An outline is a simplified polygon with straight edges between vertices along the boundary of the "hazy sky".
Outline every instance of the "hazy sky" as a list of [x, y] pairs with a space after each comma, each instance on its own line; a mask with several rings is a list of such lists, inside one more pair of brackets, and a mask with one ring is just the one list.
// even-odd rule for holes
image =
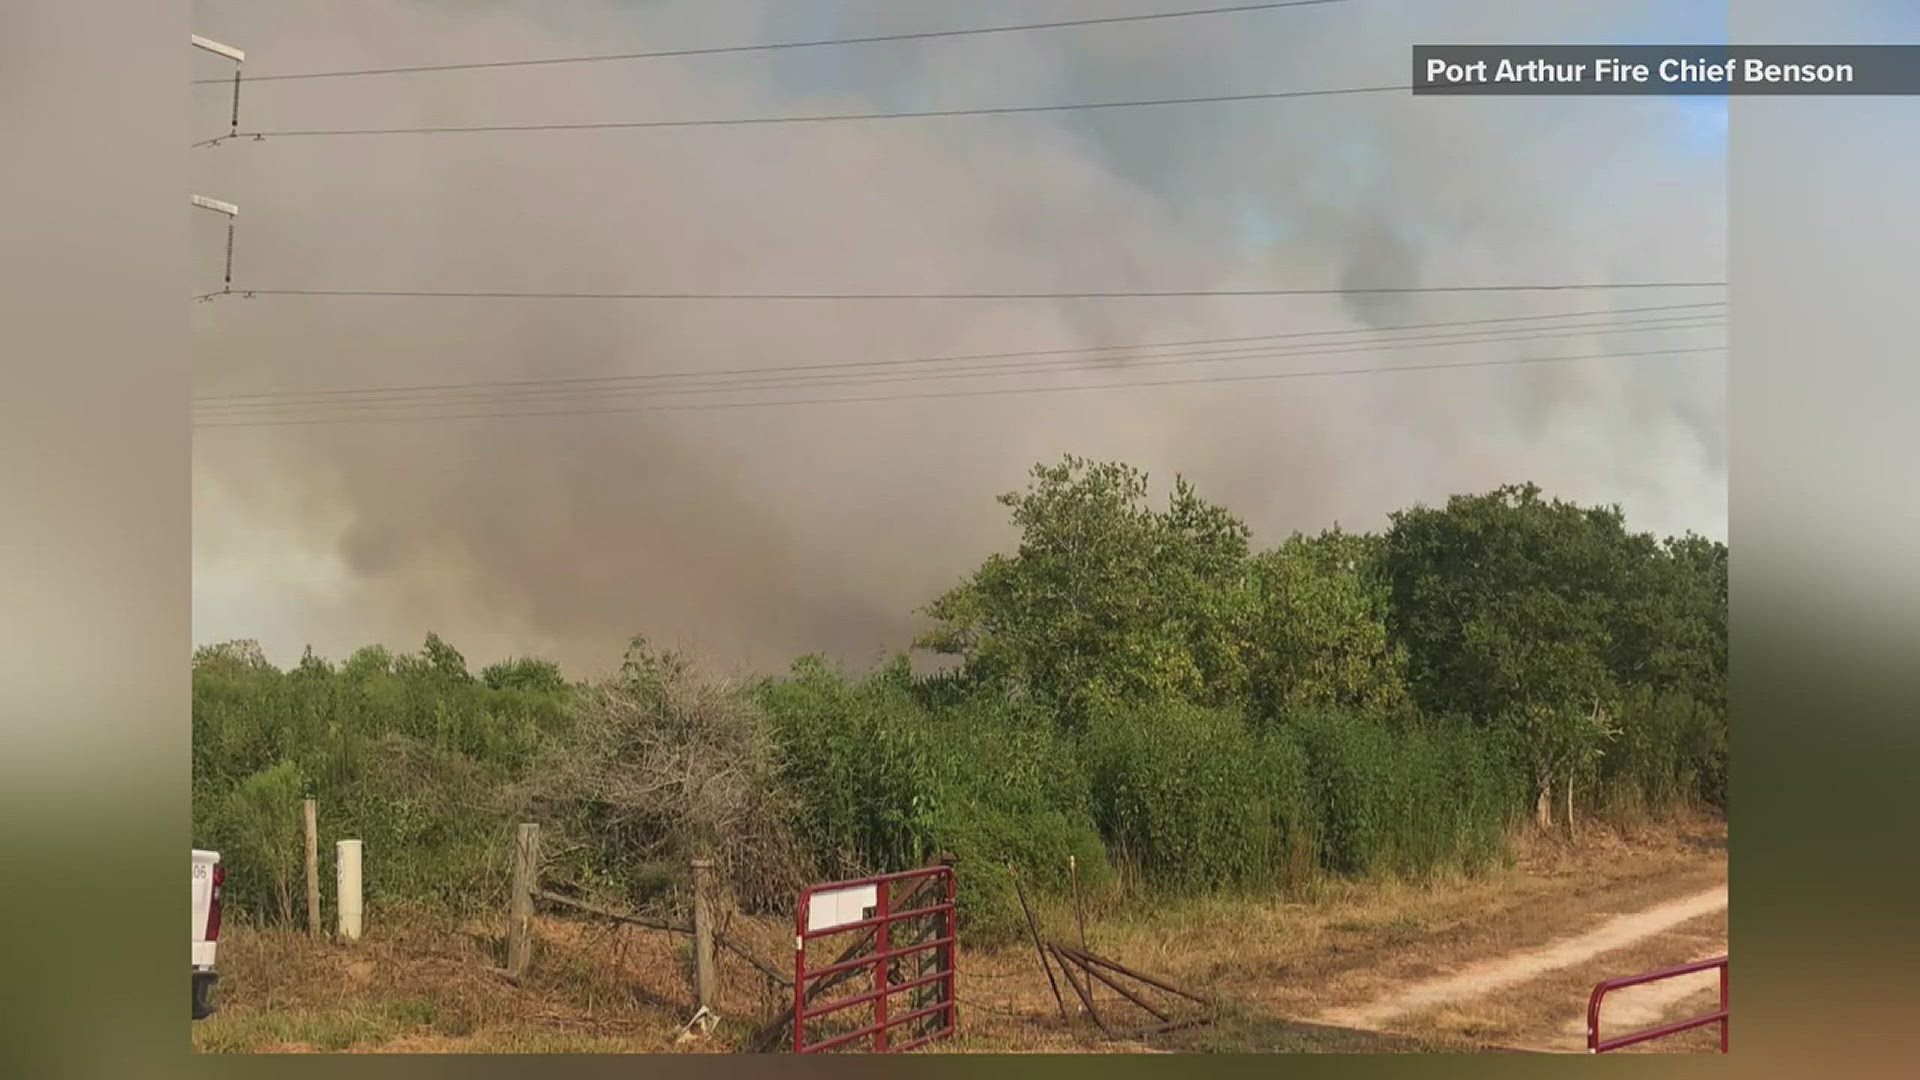
[[[1273, 543], [1294, 529], [1379, 528], [1393, 508], [1526, 478], [1579, 502], [1619, 502], [1636, 529], [1726, 535], [1726, 361], [1716, 352], [1246, 382], [1261, 373], [1665, 350], [1722, 343], [1715, 325], [1371, 352], [1382, 327], [1721, 300], [1710, 289], [1589, 293], [982, 301], [601, 301], [263, 297], [194, 305], [202, 409], [195, 464], [195, 640], [256, 637], [283, 662], [307, 644], [334, 656], [373, 640], [411, 648], [433, 628], [478, 660], [536, 650], [585, 670], [606, 665], [635, 631], [739, 665], [769, 668], [810, 650], [858, 662], [909, 640], [919, 607], [1012, 537], [993, 495], [1020, 486], [1030, 465], [1070, 452], [1186, 475]], [[195, 152], [198, 190], [242, 205], [234, 283], [262, 289], [754, 292], [1013, 292], [1363, 287], [1526, 282], [1717, 280], [1725, 276], [1725, 111], [1721, 99], [1417, 99], [1397, 93], [1140, 109], [781, 126], [242, 140]], [[1356, 3], [1079, 29], [705, 57], [246, 85], [241, 128], [266, 130], [725, 117], [918, 110], [1369, 86], [1405, 82], [1412, 42], [1713, 40], [1724, 34], [1724, 3], [1610, 3], [1580, 15], [1506, 3]], [[750, 0], [559, 4], [387, 3], [200, 4], [196, 31], [244, 47], [252, 74], [635, 51], [915, 31], [1208, 6], [1183, 0], [945, 4]], [[597, 382], [374, 394], [380, 388], [594, 378], [1091, 347], [1346, 330], [1345, 353], [1134, 367], [1123, 350], [1039, 358], [1044, 367], [917, 382], [883, 366], [884, 384], [650, 397]], [[198, 288], [219, 288], [223, 230], [205, 213], [196, 224]], [[196, 138], [226, 130], [228, 90], [202, 86]], [[357, 390], [326, 407], [218, 395]], [[1237, 382], [1061, 390], [1214, 375]], [[313, 421], [212, 428], [239, 419]], [[204, 56], [200, 78], [231, 70]]]

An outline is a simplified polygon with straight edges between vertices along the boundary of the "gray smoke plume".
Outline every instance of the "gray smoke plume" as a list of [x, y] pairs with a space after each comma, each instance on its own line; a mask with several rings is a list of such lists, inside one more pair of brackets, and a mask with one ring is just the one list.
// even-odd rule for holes
[[[701, 410], [579, 412], [651, 404], [902, 395], [1715, 345], [1720, 330], [1673, 331], [1136, 369], [1122, 357], [1020, 375], [660, 399], [554, 389], [504, 400], [471, 390], [387, 396], [368, 422], [200, 429], [195, 442], [196, 639], [257, 637], [282, 661], [309, 643], [334, 656], [374, 639], [409, 648], [433, 628], [480, 660], [536, 650], [584, 671], [606, 666], [635, 631], [744, 667], [773, 668], [808, 650], [858, 662], [907, 643], [923, 604], [1012, 537], [993, 495], [1020, 486], [1029, 465], [1072, 452], [1189, 476], [1273, 543], [1293, 529], [1380, 528], [1391, 509], [1525, 478], [1581, 502], [1619, 502], [1636, 528], [1725, 535], [1725, 362], [1716, 354], [1277, 381]], [[242, 140], [195, 152], [198, 190], [242, 205], [235, 282], [240, 288], [531, 291], [1062, 291], [1722, 278], [1725, 154], [1697, 107], [1656, 99], [1430, 99], [1388, 94], [1155, 109], [735, 128]], [[1717, 34], [1664, 4], [1612, 5], [1605, 20], [1496, 5], [1369, 2], [1148, 24], [699, 58], [246, 85], [241, 127], [267, 130], [867, 112], [1404, 83], [1413, 41], [1699, 39]], [[649, 302], [258, 297], [195, 306], [202, 394], [544, 380], [1118, 345], [1720, 300], [1719, 291], [1046, 301]], [[804, 39], [1116, 13], [1116, 5], [805, 3], [257, 5], [207, 1], [195, 29], [246, 48], [255, 74]], [[198, 222], [200, 289], [218, 288], [221, 232]], [[227, 90], [200, 86], [198, 138], [226, 130]], [[393, 416], [566, 409], [571, 415], [420, 421]], [[202, 420], [352, 414], [219, 408]]]

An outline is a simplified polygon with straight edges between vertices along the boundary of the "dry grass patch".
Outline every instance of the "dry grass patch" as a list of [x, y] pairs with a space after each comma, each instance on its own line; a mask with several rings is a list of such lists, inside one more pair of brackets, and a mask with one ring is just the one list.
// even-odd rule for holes
[[412, 1052], [619, 1052], [727, 1048], [747, 1024], [771, 1009], [765, 981], [742, 964], [722, 965], [724, 1000], [739, 1003], [736, 1023], [721, 1026], [715, 1039], [676, 1046], [673, 1039], [693, 1010], [686, 972], [689, 961], [684, 938], [625, 927], [547, 918], [539, 919], [537, 959], [524, 986], [514, 986], [497, 972], [502, 957], [498, 927], [483, 923], [455, 926], [428, 918], [384, 913], [366, 938], [351, 948], [310, 940], [301, 932], [232, 927], [223, 935], [216, 1015], [193, 1025], [194, 1047], [207, 1052], [278, 1052], [367, 1050]]
[[[1217, 999], [1222, 1019], [1213, 1026], [1132, 1042], [1104, 1040], [1066, 987], [1064, 1020], [1027, 940], [961, 950], [957, 979], [962, 1033], [938, 1052], [1278, 1051], [1285, 1050], [1375, 1051], [1571, 1045], [1555, 1026], [1582, 1009], [1596, 979], [1692, 959], [1713, 934], [1695, 923], [1546, 978], [1488, 995], [1468, 1012], [1434, 1011], [1396, 1024], [1394, 1033], [1360, 1031], [1306, 1022], [1330, 1009], [1364, 1003], [1478, 960], [1524, 951], [1593, 929], [1599, 922], [1725, 882], [1725, 826], [1707, 819], [1680, 819], [1621, 830], [1585, 829], [1579, 844], [1539, 838], [1517, 840], [1513, 865], [1476, 877], [1441, 876], [1422, 881], [1323, 881], [1303, 895], [1175, 898], [1101, 896], [1087, 912], [1090, 951]], [[351, 949], [310, 942], [301, 934], [234, 927], [221, 944], [220, 1014], [194, 1025], [195, 1048], [212, 1051], [353, 1050], [500, 1052], [724, 1051], [735, 1048], [763, 1019], [788, 1006], [786, 992], [737, 959], [721, 956], [723, 1022], [711, 1038], [676, 1045], [674, 1037], [693, 1011], [685, 937], [561, 916], [539, 919], [537, 955], [526, 986], [514, 987], [494, 972], [502, 956], [498, 920], [458, 926], [384, 911], [376, 913], [368, 939]], [[724, 929], [780, 971], [792, 953], [788, 919], [735, 917]], [[1079, 937], [1071, 904], [1051, 898], [1036, 907], [1046, 937], [1071, 942]], [[1102, 987], [1095, 998], [1120, 1026], [1144, 1025], [1148, 1018]]]

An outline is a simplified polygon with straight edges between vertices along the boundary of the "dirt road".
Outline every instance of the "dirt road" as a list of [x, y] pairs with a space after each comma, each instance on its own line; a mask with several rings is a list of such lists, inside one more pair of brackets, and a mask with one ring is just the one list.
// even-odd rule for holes
[[[1378, 1028], [1405, 1014], [1481, 995], [1586, 961], [1601, 954], [1626, 947], [1688, 921], [1726, 908], [1729, 899], [1725, 884], [1632, 914], [1619, 916], [1588, 933], [1561, 940], [1543, 948], [1472, 964], [1457, 973], [1405, 987], [1390, 995], [1356, 1006], [1332, 1010], [1319, 1016], [1319, 1022], [1357, 1028]], [[1674, 989], [1672, 1001], [1677, 1001], [1699, 988], [1689, 985], [1684, 989]], [[1662, 1009], [1672, 1002], [1660, 1002], [1656, 1007]]]

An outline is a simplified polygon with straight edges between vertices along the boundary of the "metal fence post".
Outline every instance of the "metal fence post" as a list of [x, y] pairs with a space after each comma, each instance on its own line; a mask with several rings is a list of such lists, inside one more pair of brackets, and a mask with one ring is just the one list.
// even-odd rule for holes
[[1723, 1054], [1728, 1052], [1728, 985], [1729, 973], [1728, 966], [1723, 963], [1719, 970], [1719, 1008], [1723, 1016], [1720, 1022], [1720, 1050]]
[[794, 970], [794, 998], [792, 1024], [793, 1049], [796, 1054], [804, 1052], [805, 1043], [804, 1028], [805, 1002], [807, 991], [804, 932], [808, 922], [809, 892], [804, 890], [800, 893], [795, 909]]
[[874, 1051], [881, 1053], [886, 1052], [888, 1043], [887, 1019], [888, 1015], [888, 995], [891, 942], [891, 927], [887, 920], [890, 914], [890, 881], [881, 880], [876, 891], [876, 917], [880, 920], [876, 928], [876, 958], [874, 984], [878, 994], [874, 1003], [875, 1022], [878, 1026], [874, 1036]]
[[[956, 1028], [955, 999], [956, 995], [955, 976], [956, 909], [950, 906], [940, 923], [936, 925], [936, 935], [948, 938], [948, 944], [933, 950], [934, 971], [946, 977], [935, 984], [942, 996], [940, 1000], [947, 1006], [943, 1011], [946, 1027]], [[949, 905], [955, 904], [955, 882], [954, 867], [957, 860], [952, 853], [943, 851], [936, 855], [935, 864], [945, 869], [945, 887], [940, 899]]]

